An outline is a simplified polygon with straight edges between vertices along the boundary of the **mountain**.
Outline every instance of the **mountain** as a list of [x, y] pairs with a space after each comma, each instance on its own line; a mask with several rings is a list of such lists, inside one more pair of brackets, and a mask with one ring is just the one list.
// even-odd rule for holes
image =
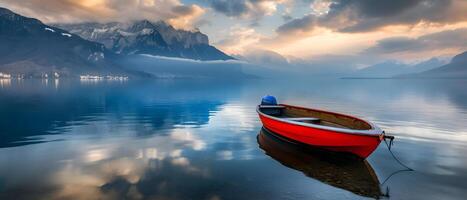
[[414, 65], [409, 65], [405, 64], [395, 61], [387, 61], [370, 66], [359, 70], [355, 72], [351, 75], [352, 77], [365, 78], [388, 78], [401, 75], [402, 74], [418, 73], [438, 67], [446, 63], [438, 58], [431, 58], [431, 59], [418, 63]]
[[117, 67], [112, 61], [116, 55], [108, 50], [101, 44], [83, 39], [77, 35], [73, 34], [61, 29], [43, 24], [41, 21], [19, 15], [7, 9], [0, 7], [0, 72], [19, 75], [20, 74], [30, 77], [40, 77], [46, 74], [51, 75], [57, 73], [61, 76], [78, 76], [81, 74], [126, 74], [127, 71]]
[[407, 70], [409, 66], [405, 64], [394, 61], [384, 61], [386, 62], [379, 63], [359, 70], [352, 75], [358, 77], [379, 78], [390, 77], [395, 75], [398, 74], [402, 73]]
[[[424, 61], [414, 65], [409, 68], [408, 72], [403, 72], [406, 73], [418, 73], [436, 68], [445, 64], [447, 64], [447, 60], [441, 60], [437, 58], [431, 58], [431, 59]], [[404, 73], [399, 73], [402, 74]]]
[[142, 20], [129, 23], [121, 23], [115, 22], [102, 24], [96, 23], [68, 24], [56, 24], [60, 27], [91, 41], [98, 42], [104, 44], [106, 48], [118, 54], [128, 55], [137, 54], [146, 54], [171, 57], [185, 58], [199, 60], [227, 60], [234, 59], [209, 44], [208, 36], [196, 30], [192, 31], [178, 30], [162, 21], [156, 22], [151, 22], [147, 20]]
[[419, 73], [400, 76], [398, 77], [405, 78], [467, 78], [467, 51], [464, 52], [453, 57], [450, 63], [447, 64], [436, 68]]

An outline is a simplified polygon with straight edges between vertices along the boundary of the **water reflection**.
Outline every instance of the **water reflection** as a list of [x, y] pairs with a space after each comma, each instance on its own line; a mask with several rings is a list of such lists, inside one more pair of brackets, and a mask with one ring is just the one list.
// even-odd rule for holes
[[[117, 138], [111, 141], [96, 140], [92, 142], [85, 140], [56, 142], [45, 144], [33, 145], [30, 150], [14, 148], [0, 155], [0, 168], [1, 180], [5, 185], [0, 185], [0, 199], [120, 199], [124, 198], [135, 199], [153, 198], [172, 199], [184, 199], [188, 197], [197, 199], [208, 198], [209, 192], [205, 191], [197, 192], [198, 185], [186, 185], [187, 182], [210, 185], [212, 181], [206, 168], [192, 162], [189, 156], [190, 152], [199, 151], [203, 149], [202, 141], [191, 133], [190, 129], [177, 129], [142, 140], [125, 138]], [[43, 161], [38, 163], [32, 168], [26, 164], [31, 157], [40, 157]], [[8, 173], [3, 173], [12, 167], [16, 169]]]
[[[45, 141], [35, 136], [71, 133], [79, 124], [88, 129], [80, 130], [80, 134], [96, 134], [96, 129], [90, 129], [95, 125], [103, 123], [110, 127], [115, 121], [119, 125], [108, 131], [119, 133], [132, 128], [132, 131], [127, 131], [141, 136], [155, 134], [158, 130], [184, 126], [198, 127], [207, 124], [212, 113], [218, 111], [220, 106], [224, 104], [228, 95], [220, 95], [219, 90], [229, 90], [234, 91], [240, 84], [231, 84], [221, 83], [216, 86], [207, 87], [210, 83], [199, 82], [187, 84], [183, 82], [160, 82], [146, 83], [136, 82], [124, 85], [112, 82], [103, 84], [78, 86], [79, 82], [58, 82], [57, 78], [51, 87], [45, 82], [31, 80], [22, 84], [17, 83], [3, 90], [0, 96], [0, 137], [1, 135], [0, 147], [6, 147], [30, 144]], [[203, 97], [216, 96], [213, 98], [205, 98]]]
[[[372, 167], [382, 183], [391, 173], [401, 169], [382, 144], [368, 159], [371, 166], [361, 163], [355, 165], [291, 148], [284, 148], [260, 134], [262, 140], [274, 144], [272, 150], [260, 143], [268, 155], [258, 148], [257, 132], [262, 126], [254, 109], [262, 95], [273, 94], [282, 102], [331, 110], [356, 115], [375, 122], [397, 138], [392, 150], [402, 162], [415, 169], [415, 172], [398, 174], [387, 181], [383, 188], [389, 187], [391, 196], [400, 199], [464, 199], [467, 178], [467, 125], [467, 93], [465, 80], [431, 80], [315, 80], [278, 82], [274, 80], [257, 80], [250, 82], [225, 82], [194, 80], [131, 80], [123, 82], [107, 81], [91, 84], [61, 79], [57, 85], [52, 78], [47, 82], [13, 79], [0, 86], [0, 177], [0, 199], [162, 199], [361, 199], [378, 196], [377, 181], [371, 178]], [[338, 176], [327, 176], [330, 171]]]
[[0, 78], [0, 88], [9, 87], [11, 84], [11, 79], [6, 79]]
[[275, 136], [274, 134], [263, 128], [260, 132], [257, 137], [259, 145], [265, 152], [265, 153], [285, 166], [302, 172], [306, 175], [329, 185], [343, 189], [362, 196], [378, 198], [382, 195], [379, 185], [379, 181], [372, 167], [368, 162], [350, 158], [342, 155], [304, 147], [285, 141]]

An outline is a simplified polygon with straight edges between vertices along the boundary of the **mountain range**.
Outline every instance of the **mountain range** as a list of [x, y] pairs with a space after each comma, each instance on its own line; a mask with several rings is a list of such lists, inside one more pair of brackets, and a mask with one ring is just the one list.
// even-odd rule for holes
[[106, 48], [118, 54], [128, 55], [137, 54], [145, 54], [172, 57], [187, 58], [197, 60], [227, 60], [234, 59], [209, 44], [208, 36], [196, 30], [191, 31], [183, 30], [178, 30], [162, 21], [154, 22], [146, 20], [141, 20], [129, 23], [121, 23], [115, 22], [102, 24], [98, 23], [64, 24], [56, 24], [56, 26], [66, 30], [83, 38], [98, 43], [104, 44]]
[[420, 62], [416, 64], [412, 65], [405, 64], [394, 60], [387, 61], [370, 66], [359, 70], [355, 72], [350, 75], [351, 77], [360, 78], [389, 78], [401, 75], [408, 74], [418, 73], [433, 69], [440, 66], [446, 64], [446, 62], [437, 58], [431, 58], [431, 59]]
[[439, 67], [418, 73], [407, 74], [398, 76], [395, 77], [400, 78], [467, 78], [467, 51], [464, 52], [453, 57], [449, 63]]
[[65, 30], [46, 25], [39, 20], [22, 16], [4, 8], [0, 8], [0, 70], [5, 73], [27, 75], [25, 76], [39, 77], [48, 74], [58, 74], [64, 76], [70, 76], [82, 73], [128, 74], [128, 71], [118, 67], [113, 60], [117, 55], [107, 49], [102, 44], [86, 40]]
[[[47, 25], [36, 19], [19, 15], [5, 8], [0, 8], [0, 72], [13, 75], [19, 75], [29, 77], [45, 77], [50, 76], [75, 77], [86, 74], [97, 75], [153, 76], [155, 74], [149, 74], [123, 64], [128, 56], [143, 54], [158, 56], [184, 58], [198, 60], [228, 60], [234, 59], [209, 44], [208, 37], [197, 30], [193, 31], [178, 30], [163, 22], [152, 22], [145, 20], [129, 23], [113, 23], [101, 24], [93, 23], [61, 25]], [[151, 67], [158, 67], [157, 59], [153, 59], [155, 63]], [[169, 74], [172, 72], [168, 71], [163, 74]]]

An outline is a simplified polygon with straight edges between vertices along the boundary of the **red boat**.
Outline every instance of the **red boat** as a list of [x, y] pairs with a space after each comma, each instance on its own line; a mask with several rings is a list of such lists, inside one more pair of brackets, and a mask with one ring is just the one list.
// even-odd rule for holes
[[282, 104], [277, 105], [258, 105], [257, 110], [264, 127], [274, 133], [287, 139], [324, 149], [332, 151], [343, 152], [354, 154], [364, 159], [368, 157], [377, 147], [384, 138], [389, 136], [385, 136], [383, 131], [375, 125], [371, 123], [353, 116], [315, 109], [306, 108]]
[[284, 141], [275, 134], [263, 129], [258, 133], [257, 140], [260, 147], [269, 156], [280, 163], [285, 166], [302, 172], [307, 176], [326, 184], [349, 191], [358, 195], [379, 199], [383, 195], [380, 189], [380, 182], [370, 163], [365, 160], [359, 161], [345, 155], [338, 153], [312, 148], [303, 148], [303, 146]]

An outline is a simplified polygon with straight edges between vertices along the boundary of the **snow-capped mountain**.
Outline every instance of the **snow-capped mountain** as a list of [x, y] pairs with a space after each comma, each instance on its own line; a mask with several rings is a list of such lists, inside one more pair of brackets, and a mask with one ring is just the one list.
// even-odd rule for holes
[[107, 50], [102, 44], [85, 40], [79, 36], [71, 33], [62, 29], [46, 25], [39, 20], [22, 16], [15, 13], [7, 9], [0, 7], [0, 72], [28, 76], [45, 76], [49, 75], [74, 76], [78, 76], [83, 73], [124, 73], [122, 69], [117, 68], [112, 62], [112, 57], [117, 56], [112, 52]]
[[174, 57], [186, 58], [200, 60], [227, 60], [232, 58], [209, 44], [209, 40], [207, 36], [197, 30], [192, 31], [182, 30], [178, 30], [162, 21], [156, 22], [151, 22], [147, 20], [143, 20], [130, 23], [119, 23], [115, 22], [102, 24], [96, 23], [68, 24], [58, 24], [57, 26], [91, 41], [98, 42], [104, 44], [106, 48], [118, 54], [128, 55], [135, 54], [145, 54]]

